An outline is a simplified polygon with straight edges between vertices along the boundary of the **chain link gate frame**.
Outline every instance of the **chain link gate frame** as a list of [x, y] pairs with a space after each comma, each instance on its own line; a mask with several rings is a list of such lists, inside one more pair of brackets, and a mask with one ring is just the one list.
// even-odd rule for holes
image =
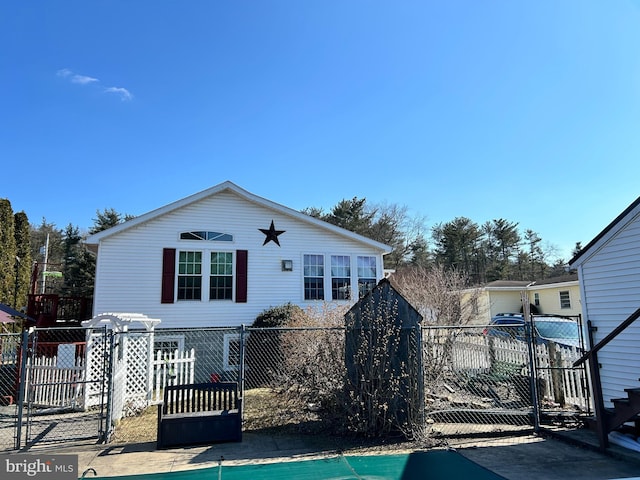
[[30, 329], [23, 333], [20, 358], [16, 426], [13, 449], [24, 450], [52, 444], [88, 442], [95, 443], [106, 441], [108, 432], [108, 419], [110, 399], [110, 379], [112, 343], [111, 336], [106, 328], [72, 328], [68, 329]]

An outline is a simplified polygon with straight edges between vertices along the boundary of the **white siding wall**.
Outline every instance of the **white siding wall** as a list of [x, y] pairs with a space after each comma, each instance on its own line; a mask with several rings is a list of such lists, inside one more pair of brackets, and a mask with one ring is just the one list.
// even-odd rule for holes
[[[583, 291], [584, 315], [597, 327], [594, 337], [596, 344], [640, 307], [640, 217], [636, 217], [592, 255], [584, 261], [580, 268]], [[613, 398], [625, 397], [624, 388], [640, 387], [640, 321], [636, 322], [597, 354], [602, 367], [601, 371], [604, 400], [608, 402]]]
[[[290, 302], [303, 306], [316, 305], [322, 302], [304, 302], [302, 260], [303, 253], [325, 254], [325, 299], [330, 299], [330, 272], [328, 268], [329, 256], [333, 254], [351, 255], [352, 282], [357, 280], [356, 256], [361, 255], [376, 256], [378, 280], [383, 276], [382, 254], [365, 245], [250, 202], [232, 193], [224, 192], [103, 240], [100, 245], [96, 276], [94, 314], [106, 312], [137, 312], [162, 320], [161, 328], [229, 326], [251, 323], [264, 309]], [[179, 250], [210, 250], [225, 251], [248, 250], [248, 281], [247, 304], [228, 301], [177, 301], [172, 304], [160, 304], [163, 248], [175, 248]], [[179, 233], [185, 231], [216, 231], [233, 235], [234, 242], [179, 241]], [[286, 230], [279, 236], [280, 248], [273, 241], [263, 246], [265, 235], [258, 229], [268, 229], [273, 219], [276, 230]], [[280, 265], [283, 259], [293, 260], [293, 272], [283, 272]], [[208, 298], [208, 293], [203, 289], [203, 298]], [[209, 260], [203, 254], [203, 264]]]

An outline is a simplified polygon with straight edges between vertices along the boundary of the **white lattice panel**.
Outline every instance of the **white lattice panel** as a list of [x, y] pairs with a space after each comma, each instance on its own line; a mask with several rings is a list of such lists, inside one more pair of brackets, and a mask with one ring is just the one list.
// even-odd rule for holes
[[87, 382], [85, 390], [85, 401], [84, 406], [87, 408], [102, 404], [106, 399], [106, 387], [103, 392], [103, 384], [105, 364], [105, 357], [109, 351], [109, 345], [106, 345], [106, 337], [104, 332], [92, 333], [87, 334], [86, 357], [87, 355], [85, 378]]

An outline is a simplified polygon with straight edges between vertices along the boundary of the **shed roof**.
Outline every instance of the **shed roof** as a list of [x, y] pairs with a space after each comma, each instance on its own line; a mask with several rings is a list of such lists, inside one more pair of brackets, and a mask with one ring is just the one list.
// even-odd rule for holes
[[186, 206], [223, 192], [232, 192], [248, 201], [301, 221], [321, 228], [379, 250], [386, 254], [392, 252], [392, 247], [342, 228], [323, 221], [253, 194], [243, 189], [228, 180], [217, 185], [139, 216], [110, 228], [92, 235], [86, 239], [85, 244], [91, 246], [96, 246], [104, 239], [135, 227]]

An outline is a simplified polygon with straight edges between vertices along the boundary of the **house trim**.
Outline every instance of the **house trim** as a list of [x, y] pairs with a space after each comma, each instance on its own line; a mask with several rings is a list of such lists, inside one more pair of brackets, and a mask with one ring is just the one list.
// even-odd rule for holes
[[[640, 197], [639, 197], [620, 214], [606, 227], [584, 247], [569, 261], [569, 265], [576, 268], [580, 265], [611, 238], [617, 234], [627, 224], [640, 213]], [[629, 218], [625, 221], [628, 216]]]
[[392, 247], [315, 218], [295, 210], [250, 193], [229, 181], [226, 181], [215, 186], [139, 216], [100, 232], [91, 235], [85, 240], [85, 244], [95, 250], [100, 241], [126, 230], [133, 228], [191, 204], [198, 202], [208, 197], [227, 191], [232, 192], [244, 199], [258, 205], [262, 206], [293, 218], [313, 225], [358, 242], [364, 243], [369, 246], [382, 251], [383, 255], [392, 252]]

